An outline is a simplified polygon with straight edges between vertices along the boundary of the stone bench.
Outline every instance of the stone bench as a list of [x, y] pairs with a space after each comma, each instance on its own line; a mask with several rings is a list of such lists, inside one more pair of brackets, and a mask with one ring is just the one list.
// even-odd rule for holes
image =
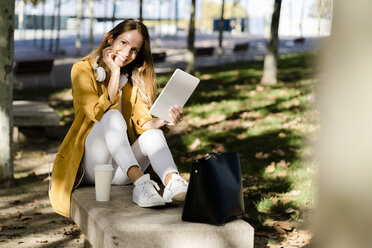
[[181, 219], [183, 206], [169, 206], [157, 208], [141, 208], [132, 202], [132, 194], [133, 186], [113, 186], [111, 190], [110, 202], [96, 202], [94, 187], [80, 187], [73, 192], [71, 202], [71, 217], [79, 227], [86, 238], [85, 247], [103, 247], [107, 248], [116, 247], [159, 247], [186, 248], [201, 247], [199, 248], [211, 247], [215, 248], [222, 247], [238, 247], [253, 248], [253, 243], [254, 231], [251, 225], [242, 220], [236, 220], [220, 226], [199, 223], [183, 222]]
[[46, 102], [17, 100], [18, 101], [13, 101], [13, 138], [15, 142], [21, 141], [24, 137], [20, 133], [19, 128], [28, 127], [43, 127], [47, 133], [53, 136], [53, 128], [60, 126], [60, 118], [54, 109], [49, 106]]

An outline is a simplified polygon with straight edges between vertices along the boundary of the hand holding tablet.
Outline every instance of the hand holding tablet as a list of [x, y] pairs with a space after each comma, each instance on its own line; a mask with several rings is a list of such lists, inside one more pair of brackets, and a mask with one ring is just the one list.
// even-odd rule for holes
[[201, 80], [179, 69], [176, 69], [168, 82], [150, 109], [150, 114], [157, 117], [162, 119], [168, 122], [172, 122], [172, 121], [169, 115], [169, 109], [173, 106], [178, 106], [182, 108], [185, 104]]

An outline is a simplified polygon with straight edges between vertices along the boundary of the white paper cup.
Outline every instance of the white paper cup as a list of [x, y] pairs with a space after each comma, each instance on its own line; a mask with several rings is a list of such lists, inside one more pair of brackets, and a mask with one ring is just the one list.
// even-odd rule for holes
[[112, 177], [113, 173], [113, 169], [112, 165], [108, 164], [103, 164], [101, 165], [96, 165], [94, 169], [95, 177], [95, 183], [96, 201], [109, 201], [110, 195]]

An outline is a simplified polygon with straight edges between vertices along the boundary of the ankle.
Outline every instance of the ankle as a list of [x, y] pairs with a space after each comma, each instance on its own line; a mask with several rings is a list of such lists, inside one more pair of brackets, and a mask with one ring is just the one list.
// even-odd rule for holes
[[174, 174], [178, 174], [175, 172], [171, 172], [167, 174], [164, 181], [166, 187], [166, 184], [167, 186], [169, 182], [172, 178], [173, 173]]
[[134, 182], [138, 180], [138, 179], [144, 175], [141, 170], [140, 170], [138, 165], [134, 165], [130, 167], [127, 172], [127, 175], [133, 184], [134, 184]]

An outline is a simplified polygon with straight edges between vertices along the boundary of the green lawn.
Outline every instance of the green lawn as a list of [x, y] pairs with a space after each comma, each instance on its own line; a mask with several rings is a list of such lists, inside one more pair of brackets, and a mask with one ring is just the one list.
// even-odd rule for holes
[[[258, 230], [266, 228], [267, 221], [274, 220], [291, 220], [301, 224], [303, 212], [314, 207], [316, 197], [315, 193], [314, 176], [317, 169], [312, 157], [313, 150], [311, 146], [318, 128], [318, 117], [314, 104], [314, 95], [315, 85], [313, 60], [315, 53], [302, 53], [282, 56], [279, 61], [278, 84], [274, 86], [265, 86], [259, 84], [262, 73], [263, 62], [259, 61], [235, 64], [204, 69], [195, 73], [202, 81], [184, 109], [187, 128], [183, 133], [169, 137], [169, 142], [176, 161], [181, 171], [187, 172], [191, 169], [192, 160], [210, 152], [236, 151], [240, 153], [246, 210], [251, 222]], [[162, 86], [168, 81], [170, 74], [158, 78]]]

